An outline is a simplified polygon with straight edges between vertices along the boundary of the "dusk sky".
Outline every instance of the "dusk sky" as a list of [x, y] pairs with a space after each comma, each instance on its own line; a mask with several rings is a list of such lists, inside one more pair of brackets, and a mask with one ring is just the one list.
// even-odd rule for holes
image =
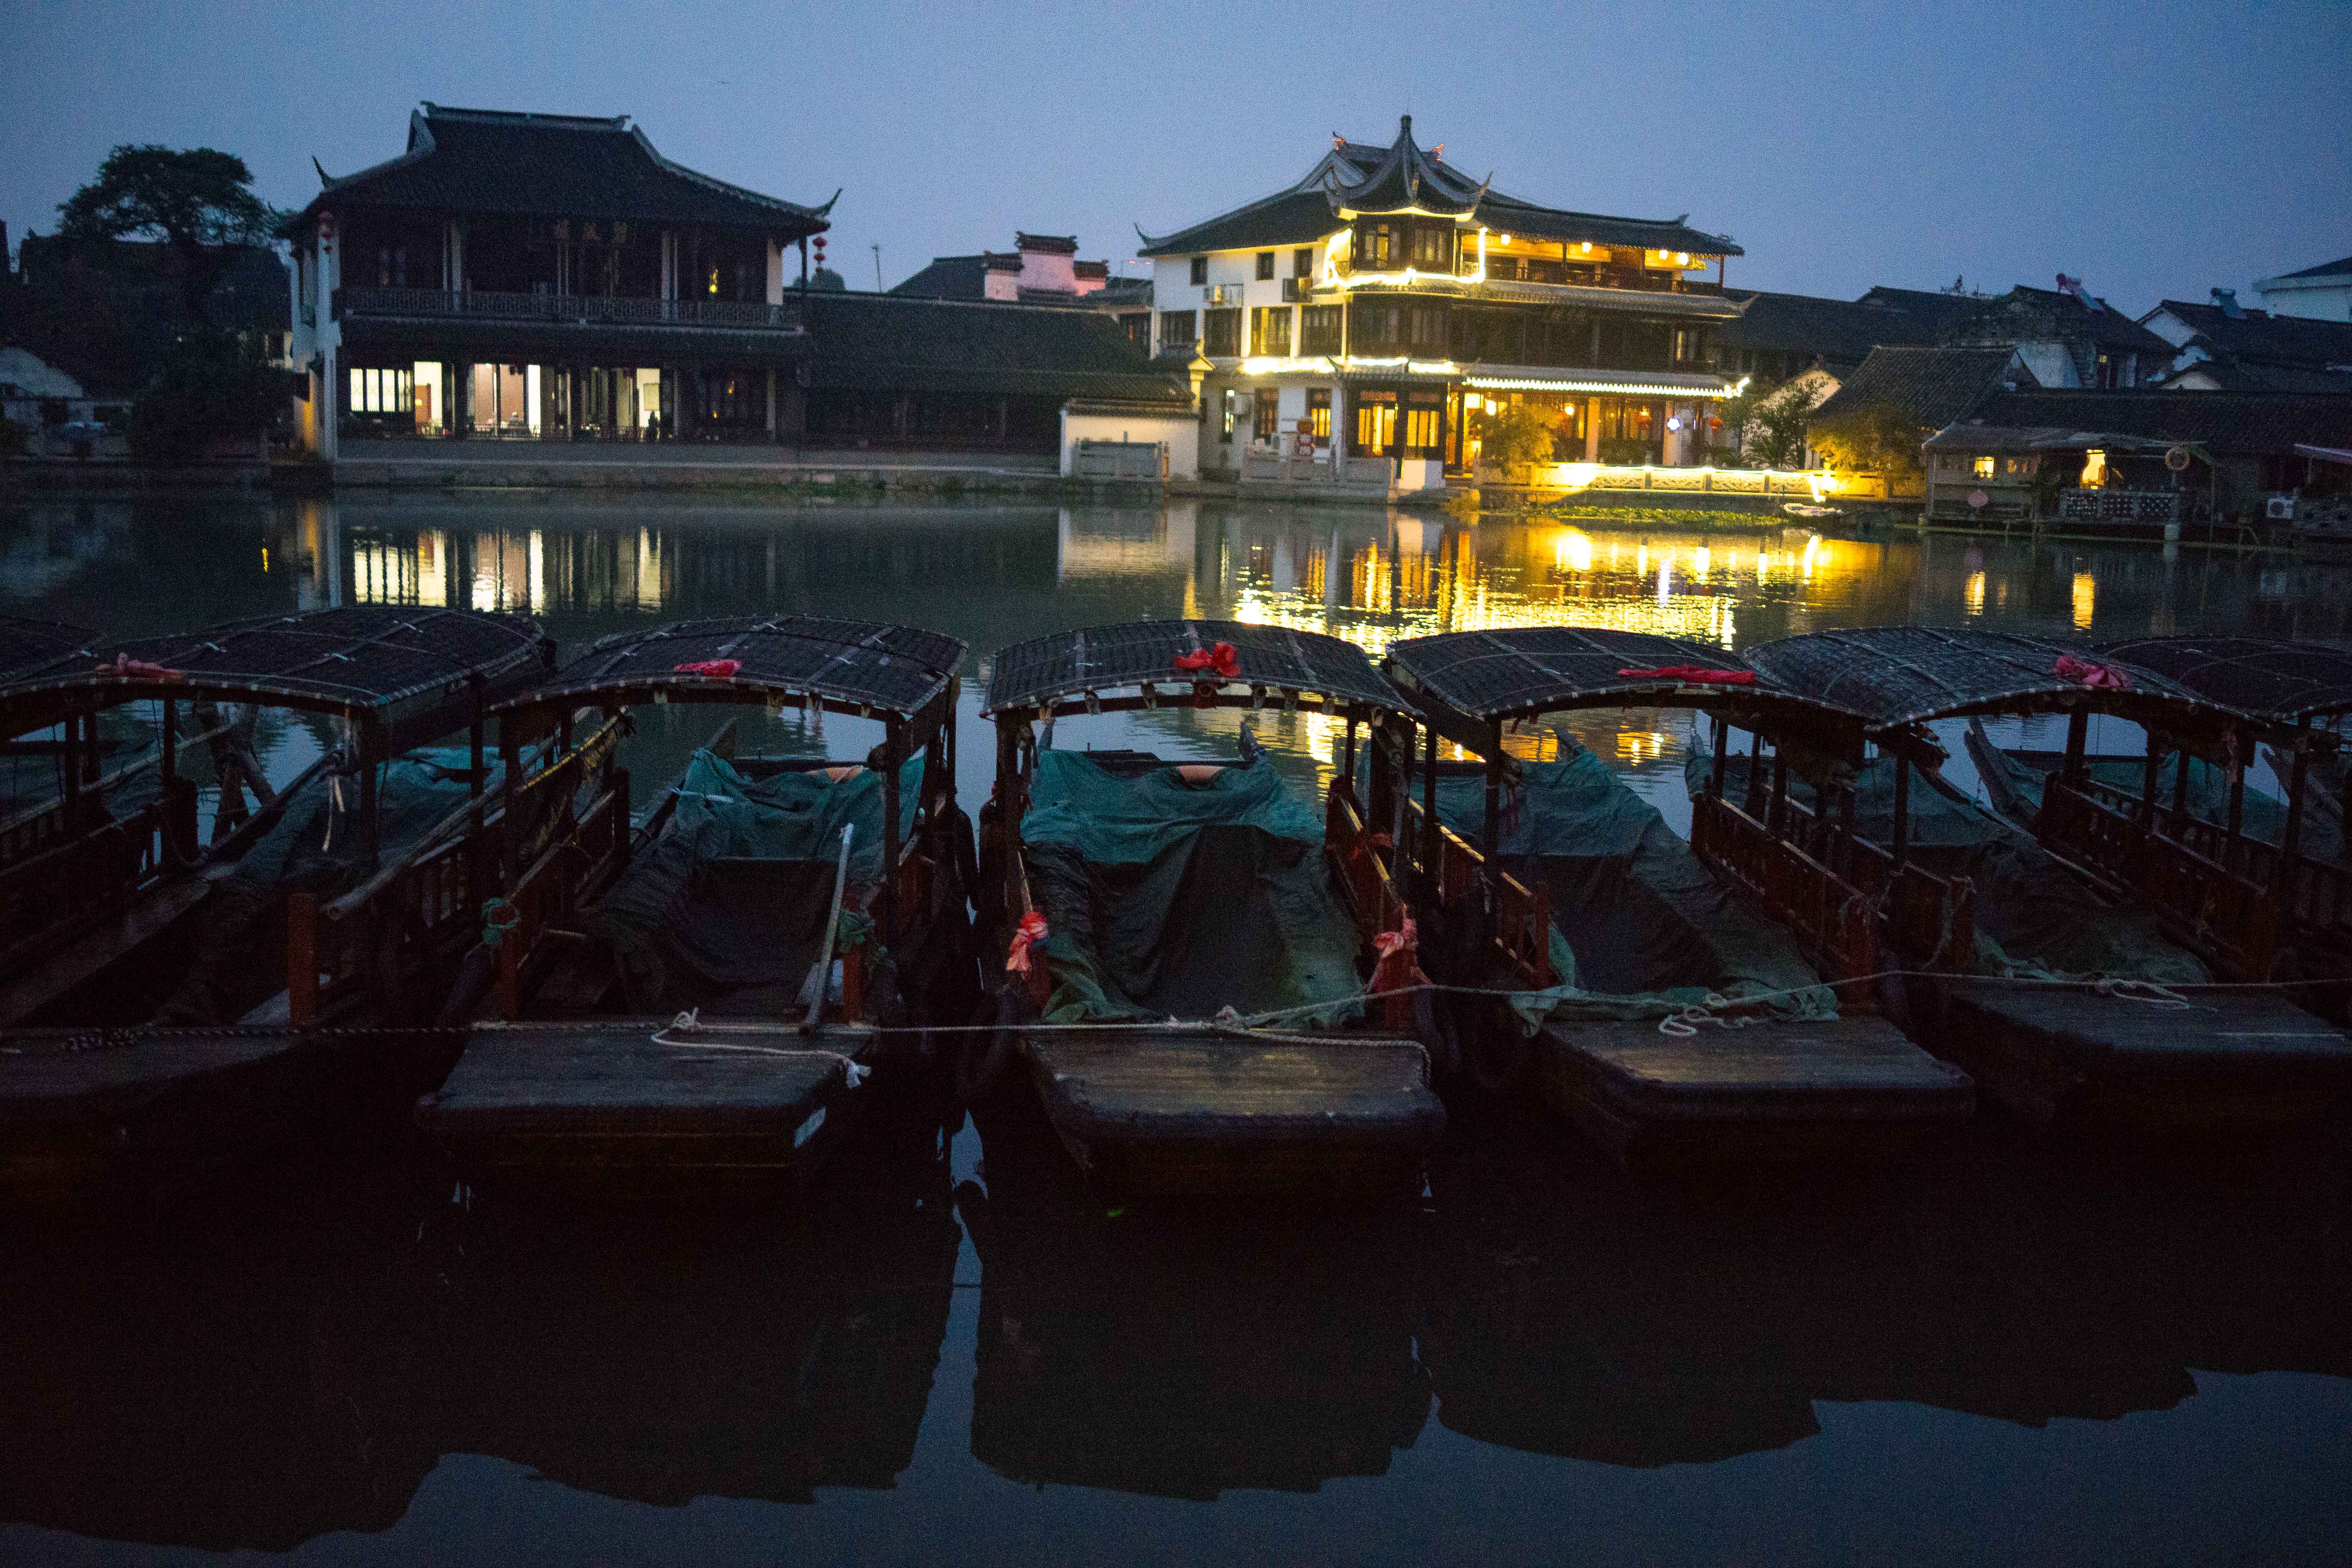
[[0, 204], [12, 239], [56, 226], [56, 208], [118, 142], [214, 146], [243, 155], [270, 202], [298, 206], [319, 188], [310, 158], [342, 174], [399, 153], [416, 102], [634, 117], [672, 160], [772, 195], [820, 203], [841, 186], [831, 251], [853, 288], [898, 281], [934, 255], [1009, 247], [1014, 231], [1078, 234], [1083, 257], [1133, 258], [1136, 226], [1165, 232], [1265, 194], [1301, 176], [1338, 132], [1384, 143], [1409, 110], [1422, 142], [1510, 193], [1572, 209], [1689, 219], [1743, 246], [1729, 283], [1850, 298], [1873, 284], [2001, 288], [2072, 272], [2127, 312], [2352, 254], [2352, 4], [1789, 5], [1080, 7], [603, 5], [58, 5], [11, 0], [0, 70], [7, 128]]

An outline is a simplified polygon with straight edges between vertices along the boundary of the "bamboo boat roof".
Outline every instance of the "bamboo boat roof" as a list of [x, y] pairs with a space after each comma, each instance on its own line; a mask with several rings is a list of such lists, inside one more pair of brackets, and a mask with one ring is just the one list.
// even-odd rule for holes
[[2352, 711], [2352, 650], [2314, 644], [2228, 635], [2183, 634], [2118, 639], [2101, 645], [2100, 653], [2158, 673], [2203, 698], [2243, 715], [2288, 724]]
[[623, 706], [647, 700], [756, 701], [772, 696], [814, 697], [840, 708], [910, 717], [941, 696], [955, 678], [967, 646], [959, 639], [925, 629], [881, 623], [794, 616], [752, 616], [687, 621], [607, 637], [540, 684], [502, 705], [506, 710], [609, 703]]
[[96, 632], [73, 626], [12, 616], [0, 616], [0, 689], [50, 672], [55, 668], [94, 659], [99, 636]]
[[139, 698], [210, 698], [338, 714], [385, 731], [395, 747], [430, 739], [465, 723], [475, 710], [541, 678], [551, 660], [552, 642], [528, 618], [502, 614], [407, 605], [363, 605], [242, 618], [204, 628], [99, 644], [96, 660], [53, 669], [0, 693], [0, 700], [52, 701], [92, 694], [103, 702]]
[[[1725, 706], [1794, 700], [1740, 658], [1716, 645], [1652, 634], [1601, 628], [1539, 626], [1452, 633], [1402, 641], [1391, 648], [1387, 668], [1402, 690], [1417, 700], [1430, 697], [1471, 718], [1492, 721], [1564, 709], [1612, 706]], [[1750, 684], [1698, 681], [1668, 671], [1722, 672], [1753, 677]]]
[[[2198, 710], [2215, 716], [2221, 706], [2158, 673], [2084, 646], [2033, 636], [1974, 627], [1952, 628], [1896, 626], [1807, 634], [1750, 647], [1748, 659], [1759, 672], [1790, 693], [1858, 718], [1869, 731], [1885, 731], [1969, 714], [2085, 710], [2156, 718]], [[2060, 659], [2071, 658], [2109, 669], [2122, 680], [2121, 686], [2093, 686], [2056, 671]]]
[[[1067, 699], [1097, 697], [1128, 689], [1169, 687], [1171, 698], [1206, 687], [1216, 692], [1234, 686], [1322, 697], [1340, 705], [1403, 712], [1409, 705], [1359, 647], [1335, 637], [1278, 626], [1207, 620], [1172, 620], [1133, 623], [1065, 631], [1010, 646], [995, 654], [985, 709], [991, 714], [1035, 708]], [[1234, 674], [1180, 668], [1178, 657], [1213, 651], [1219, 644], [1231, 645]]]

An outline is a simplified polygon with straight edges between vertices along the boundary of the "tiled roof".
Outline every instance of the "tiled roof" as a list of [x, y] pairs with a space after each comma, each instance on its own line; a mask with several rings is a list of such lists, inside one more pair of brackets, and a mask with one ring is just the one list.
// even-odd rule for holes
[[1661, 221], [1557, 209], [1490, 189], [1412, 142], [1408, 117], [1395, 143], [1385, 147], [1342, 142], [1298, 184], [1184, 229], [1160, 236], [1141, 235], [1146, 257], [1308, 244], [1343, 226], [1336, 213], [1340, 205], [1360, 212], [1388, 212], [1412, 206], [1433, 213], [1475, 212], [1475, 222], [1514, 234], [1714, 256], [1745, 254], [1728, 238], [1689, 227], [1685, 216]]
[[602, 217], [634, 222], [752, 227], [798, 236], [820, 231], [833, 203], [808, 207], [740, 187], [669, 162], [625, 115], [611, 119], [447, 109], [427, 103], [412, 115], [408, 148], [402, 155], [349, 176], [328, 179], [327, 187], [288, 223], [287, 233], [305, 229], [321, 208], [347, 204], [562, 217]]
[[2219, 357], [2190, 363], [2167, 378], [2167, 385], [2176, 385], [2191, 376], [2205, 378], [2221, 390], [2329, 394], [2352, 394], [2352, 369], [2336, 372], [2246, 358]]
[[2259, 309], [2242, 309], [2233, 317], [2218, 305], [2167, 300], [2157, 308], [2190, 329], [2217, 358], [2226, 355], [2320, 369], [2332, 365], [2352, 365], [2352, 321], [2335, 321], [2274, 314]]
[[2115, 434], [2151, 441], [2198, 443], [2219, 454], [2286, 454], [2298, 443], [2336, 447], [2352, 445], [2352, 396], [2222, 391], [2092, 391], [2067, 389], [1996, 394], [1967, 416], [1992, 426], [2067, 428], [2077, 432]]
[[1189, 409], [1192, 395], [1184, 380], [1153, 370], [1110, 315], [1083, 308], [943, 300], [847, 291], [811, 295], [805, 302], [809, 386], [820, 389], [991, 392], [1105, 399]]
[[2336, 260], [2263, 280], [2267, 282], [2342, 277], [2352, 279], [2352, 255]]
[[2087, 301], [2073, 294], [2020, 285], [1996, 301], [1975, 324], [1971, 335], [1983, 336], [1987, 327], [2048, 321], [2063, 329], [2086, 330], [2097, 347], [2117, 352], [2136, 353], [2158, 359], [2169, 359], [2173, 346], [2102, 300]]
[[1250, 204], [1204, 222], [1161, 237], [1143, 236], [1139, 254], [1148, 257], [1245, 248], [1265, 248], [1310, 244], [1343, 226], [1323, 191], [1288, 190]]
[[1858, 364], [1875, 347], [1885, 345], [1927, 345], [1934, 341], [1933, 327], [1915, 315], [1887, 304], [1758, 291], [1731, 294], [1743, 306], [1740, 316], [1717, 329], [1713, 341], [1723, 348], [1810, 353], [1832, 363]]
[[984, 255], [936, 257], [929, 264], [887, 291], [892, 295], [949, 299], [984, 299]]
[[1943, 348], [1895, 346], [1875, 348], [1830, 397], [1812, 412], [1809, 424], [1818, 424], [1882, 408], [1925, 429], [1938, 429], [1963, 418], [1990, 394], [1997, 391], [2014, 354], [2006, 348]]

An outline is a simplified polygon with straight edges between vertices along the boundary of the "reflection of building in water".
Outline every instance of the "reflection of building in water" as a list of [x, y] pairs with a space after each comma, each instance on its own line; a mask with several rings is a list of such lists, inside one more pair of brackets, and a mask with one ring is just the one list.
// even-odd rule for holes
[[642, 528], [607, 531], [424, 530], [412, 533], [364, 531], [352, 537], [350, 592], [353, 601], [543, 613], [551, 607], [658, 611], [673, 597], [674, 556], [660, 531]]

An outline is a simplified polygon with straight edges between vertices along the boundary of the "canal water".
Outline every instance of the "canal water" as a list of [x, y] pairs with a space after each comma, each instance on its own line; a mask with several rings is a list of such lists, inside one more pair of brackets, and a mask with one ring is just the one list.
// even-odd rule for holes
[[[1550, 1125], [1475, 1110], [1458, 1119], [1418, 1207], [1368, 1216], [1209, 1216], [1091, 1211], [1064, 1186], [1034, 1124], [867, 1151], [804, 1223], [742, 1211], [619, 1216], [604, 1225], [489, 1209], [403, 1149], [343, 1151], [175, 1194], [96, 1232], [0, 1237], [0, 1562], [178, 1563], [243, 1551], [317, 1563], [1192, 1561], [2323, 1560], [2352, 1539], [2352, 1205], [2343, 1165], [2322, 1147], [2230, 1163], [2047, 1149], [1990, 1119], [1938, 1163], [1893, 1178], [1715, 1188], [1624, 1184]], [[604, 634], [679, 618], [772, 610], [914, 622], [967, 641], [960, 790], [986, 799], [993, 754], [978, 711], [992, 650], [1045, 631], [1183, 615], [1328, 630], [1368, 647], [1435, 631], [1559, 623], [1667, 632], [1735, 648], [1797, 632], [1914, 620], [2088, 633], [2221, 629], [2352, 638], [2352, 573], [2267, 553], [1948, 536], [1836, 537], [1770, 521], [1698, 531], [1622, 515], [1535, 523], [1207, 502], [1150, 507], [777, 507], [739, 500], [603, 501], [482, 492], [393, 500], [0, 503], [0, 609], [131, 634], [335, 604], [396, 602], [529, 611], [572, 656]], [[1638, 710], [1579, 721], [1570, 731], [1683, 826], [1684, 720]], [[1055, 743], [1229, 753], [1240, 714], [1168, 710], [1064, 721]], [[681, 705], [643, 710], [625, 758], [644, 795], [682, 765], [717, 710]], [[1339, 738], [1316, 717], [1268, 711], [1252, 722], [1301, 789], [1328, 775]], [[826, 736], [789, 710], [756, 721], [749, 748], [859, 754], [877, 728], [835, 718]], [[289, 778], [334, 737], [297, 719], [263, 728], [270, 771]], [[1530, 731], [1511, 744], [1549, 755], [1562, 736]]]

